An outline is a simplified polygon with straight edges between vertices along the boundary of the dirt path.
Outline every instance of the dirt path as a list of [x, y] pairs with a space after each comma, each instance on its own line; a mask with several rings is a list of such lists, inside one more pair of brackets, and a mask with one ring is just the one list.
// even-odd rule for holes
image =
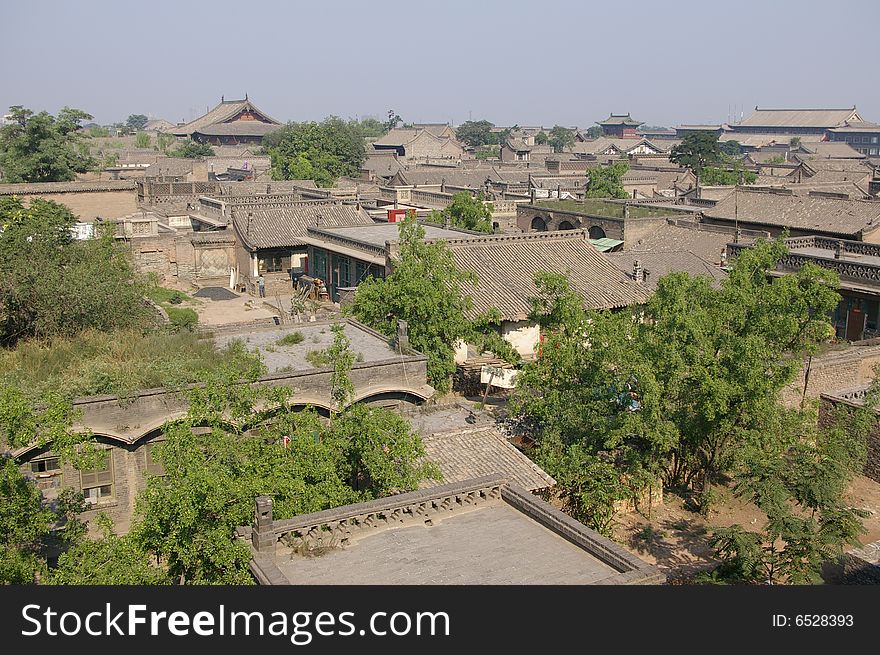
[[[665, 494], [663, 506], [654, 508], [650, 518], [637, 513], [621, 515], [614, 530], [614, 539], [640, 557], [664, 570], [672, 583], [685, 581], [701, 570], [711, 569], [716, 563], [709, 542], [712, 528], [740, 524], [746, 529], [758, 530], [765, 517], [753, 504], [742, 502], [725, 489], [719, 502], [708, 518], [688, 510], [682, 498], [670, 493]], [[847, 503], [870, 513], [863, 521], [867, 533], [860, 538], [863, 544], [880, 540], [880, 484], [860, 475], [853, 480], [846, 497]]]

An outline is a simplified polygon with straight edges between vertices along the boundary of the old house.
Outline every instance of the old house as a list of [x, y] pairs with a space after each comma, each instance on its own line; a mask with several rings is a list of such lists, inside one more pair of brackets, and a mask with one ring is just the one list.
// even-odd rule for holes
[[232, 228], [236, 237], [236, 260], [234, 278], [251, 293], [256, 293], [255, 282], [259, 274], [264, 276], [267, 293], [290, 292], [295, 275], [307, 272], [314, 276], [317, 269], [314, 259], [310, 265], [307, 260], [308, 255], [307, 236], [309, 227], [324, 228], [373, 225], [373, 220], [358, 204], [342, 200], [286, 201], [274, 201], [269, 196], [263, 204], [250, 203], [235, 205], [231, 211]]
[[623, 139], [627, 138], [638, 139], [640, 138], [637, 128], [644, 123], [632, 119], [629, 113], [625, 114], [616, 115], [612, 113], [607, 119], [596, 123], [602, 128], [604, 136], [611, 138]]
[[219, 104], [202, 116], [194, 120], [167, 130], [170, 134], [180, 137], [188, 137], [197, 142], [218, 145], [260, 144], [264, 136], [278, 129], [282, 124], [256, 107], [245, 95], [245, 99], [225, 101], [224, 97]]
[[465, 151], [455, 138], [451, 136], [438, 136], [428, 129], [404, 128], [395, 128], [371, 144], [375, 151], [387, 151], [394, 152], [400, 157], [411, 159], [437, 159], [460, 160]]

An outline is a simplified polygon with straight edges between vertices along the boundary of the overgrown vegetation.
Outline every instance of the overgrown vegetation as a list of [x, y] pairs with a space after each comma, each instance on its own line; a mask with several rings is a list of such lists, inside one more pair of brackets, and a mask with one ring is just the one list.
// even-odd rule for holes
[[104, 332], [92, 329], [73, 336], [61, 336], [23, 341], [14, 349], [0, 350], [0, 380], [4, 384], [12, 384], [26, 391], [28, 397], [36, 402], [47, 393], [57, 393], [69, 398], [102, 394], [126, 396], [138, 389], [163, 387], [178, 388], [185, 384], [198, 381], [209, 371], [228, 366], [244, 376], [262, 372], [262, 363], [238, 341], [234, 341], [224, 349], [217, 349], [210, 340], [201, 339], [193, 332], [168, 333], [163, 331], [147, 333], [137, 329]]
[[89, 155], [86, 135], [81, 128], [81, 121], [92, 119], [92, 116], [80, 110], [64, 107], [56, 117], [44, 111], [36, 113], [21, 106], [11, 106], [10, 111], [11, 121], [0, 128], [0, 168], [4, 182], [14, 183], [31, 182], [58, 182], [75, 180], [77, 174], [90, 170], [95, 162]]
[[346, 121], [332, 115], [321, 122], [290, 123], [263, 138], [262, 146], [271, 159], [271, 174], [273, 179], [280, 180], [296, 179], [313, 180], [320, 186], [332, 186], [339, 176], [358, 177], [366, 155], [364, 148], [364, 134], [362, 126], [356, 121]]
[[444, 225], [447, 220], [454, 227], [475, 231], [490, 233], [494, 231], [492, 223], [492, 213], [494, 209], [493, 204], [484, 202], [482, 192], [475, 197], [466, 191], [453, 194], [452, 203], [441, 211], [433, 211], [430, 221]]
[[124, 245], [115, 241], [111, 227], [101, 230], [98, 239], [74, 240], [70, 230], [77, 220], [66, 206], [34, 198], [27, 207], [15, 197], [0, 197], [0, 345], [9, 346], [24, 338], [75, 334], [86, 329], [110, 330], [145, 326], [155, 319], [155, 312], [143, 299], [145, 285], [135, 274], [130, 253]]
[[277, 344], [283, 346], [289, 346], [298, 344], [304, 341], [304, 336], [302, 332], [296, 331], [288, 334], [276, 341]]
[[[544, 338], [539, 359], [524, 366], [513, 402], [514, 413], [536, 426], [535, 459], [560, 481], [559, 489], [568, 511], [599, 530], [608, 530], [616, 499], [639, 503], [646, 491], [660, 484], [692, 496], [696, 508], [706, 512], [713, 500], [713, 486], [734, 480], [742, 492], [758, 499], [754, 478], [783, 485], [771, 472], [786, 470], [802, 483], [810, 476], [825, 489], [825, 499], [840, 499], [830, 491], [841, 487], [837, 482], [820, 483], [818, 473], [808, 473], [808, 462], [846, 469], [850, 464], [833, 456], [842, 449], [818, 446], [814, 414], [808, 409], [786, 409], [779, 401], [780, 391], [793, 380], [801, 364], [800, 354], [812, 352], [834, 333], [826, 319], [838, 302], [836, 273], [806, 264], [798, 273], [773, 280], [767, 274], [787, 252], [782, 240], [762, 241], [740, 255], [720, 289], [713, 288], [707, 279], [676, 272], [660, 279], [656, 293], [642, 310], [615, 313], [586, 311], [562, 275], [549, 273], [535, 275], [541, 294], [534, 302], [532, 316], [543, 328]], [[852, 535], [839, 526], [829, 532], [827, 547], [839, 548]], [[782, 504], [806, 491], [791, 486], [784, 496], [778, 490], [764, 500]]]
[[203, 143], [197, 143], [190, 141], [185, 141], [174, 148], [166, 151], [168, 156], [180, 158], [195, 159], [205, 157], [211, 157], [215, 155], [215, 152], [209, 144]]
[[624, 188], [621, 180], [630, 167], [626, 162], [617, 162], [608, 165], [591, 168], [588, 172], [588, 182], [585, 197], [590, 198], [611, 198], [624, 199], [630, 196]]

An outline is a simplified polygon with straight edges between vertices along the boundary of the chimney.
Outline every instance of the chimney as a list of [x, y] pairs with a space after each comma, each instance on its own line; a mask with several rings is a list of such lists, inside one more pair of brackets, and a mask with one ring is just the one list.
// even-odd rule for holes
[[320, 214], [316, 214], [315, 221], [315, 226], [318, 227], [321, 225], [322, 217], [322, 215]]
[[835, 243], [834, 254], [834, 258], [837, 259], [841, 259], [842, 249], [842, 241], [838, 239]]
[[633, 261], [633, 277], [634, 281], [638, 284], [643, 284], [644, 280], [644, 271], [641, 260], [637, 259]]

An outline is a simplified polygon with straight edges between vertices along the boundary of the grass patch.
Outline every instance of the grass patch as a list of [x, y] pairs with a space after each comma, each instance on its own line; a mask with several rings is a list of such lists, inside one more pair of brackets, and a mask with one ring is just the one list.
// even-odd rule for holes
[[324, 350], [309, 350], [306, 355], [305, 358], [307, 362], [316, 368], [323, 368], [331, 365], [330, 358]]
[[248, 351], [241, 340], [236, 340], [223, 349], [217, 349], [211, 341], [200, 339], [195, 333], [186, 331], [175, 333], [160, 332], [147, 334], [134, 330], [119, 330], [111, 333], [88, 330], [77, 336], [22, 341], [15, 349], [0, 349], [0, 383], [18, 384], [30, 397], [37, 399], [49, 390], [70, 398], [101, 394], [126, 396], [139, 389], [163, 387], [174, 388], [202, 380], [208, 372], [224, 369], [233, 370], [243, 378], [266, 372], [258, 356]]
[[181, 304], [182, 302], [192, 300], [188, 295], [180, 291], [157, 286], [158, 287], [152, 287], [146, 291], [145, 295], [158, 304], [163, 305], [169, 304], [174, 305]]
[[276, 342], [278, 345], [285, 346], [295, 345], [303, 342], [305, 338], [302, 332], [296, 331], [286, 335], [280, 339]]
[[170, 307], [166, 309], [171, 325], [178, 330], [192, 331], [198, 323], [198, 315], [193, 309], [185, 308], [178, 308]]

